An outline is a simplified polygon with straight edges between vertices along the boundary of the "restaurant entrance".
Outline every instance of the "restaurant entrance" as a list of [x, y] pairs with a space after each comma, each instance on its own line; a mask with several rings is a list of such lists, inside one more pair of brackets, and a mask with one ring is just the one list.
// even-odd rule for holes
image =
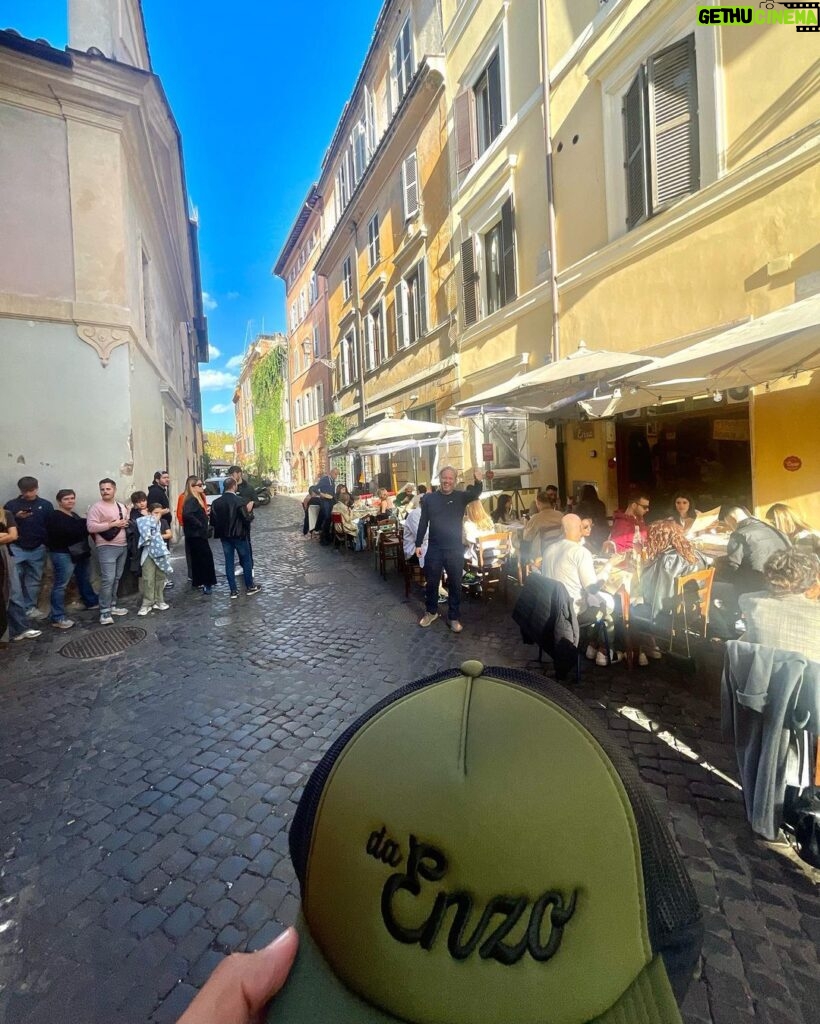
[[616, 424], [617, 479], [619, 503], [623, 507], [631, 488], [646, 487], [652, 500], [653, 510], [662, 511], [672, 507], [675, 493], [681, 491], [690, 495], [699, 510], [706, 511], [728, 501], [751, 507], [752, 498], [752, 476], [748, 400], [728, 403], [726, 397], [718, 407], [711, 398], [702, 402], [682, 403], [659, 412], [642, 410], [640, 415], [624, 415]]

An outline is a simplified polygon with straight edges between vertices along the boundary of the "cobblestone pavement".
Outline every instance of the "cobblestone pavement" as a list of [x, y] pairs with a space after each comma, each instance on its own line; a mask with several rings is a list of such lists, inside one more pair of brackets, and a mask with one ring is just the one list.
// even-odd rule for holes
[[[502, 602], [466, 602], [463, 634], [457, 638], [438, 623], [422, 635], [415, 624], [422, 608], [415, 595], [408, 605], [399, 578], [379, 579], [367, 554], [343, 556], [304, 539], [295, 524], [300, 513], [294, 500], [280, 497], [257, 514], [253, 537], [262, 594], [231, 602], [223, 585], [210, 598], [185, 590], [183, 570], [168, 612], [118, 622], [147, 628], [147, 641], [105, 660], [78, 662], [59, 657], [58, 649], [95, 623], [1, 651], [0, 833], [3, 837], [0, 894], [0, 1021], [33, 1024], [173, 1022], [226, 951], [260, 947], [296, 916], [297, 894], [287, 850], [287, 829], [304, 780], [331, 740], [355, 715], [398, 685], [474, 656], [491, 665], [533, 666]], [[820, 903], [809, 869], [753, 838], [744, 820], [732, 753], [720, 742], [718, 708], [701, 693], [711, 685], [656, 664], [645, 670], [587, 668], [581, 694], [630, 749], [676, 836], [702, 903], [707, 928], [702, 969], [684, 1005], [687, 1024], [810, 1023], [820, 1007]]]

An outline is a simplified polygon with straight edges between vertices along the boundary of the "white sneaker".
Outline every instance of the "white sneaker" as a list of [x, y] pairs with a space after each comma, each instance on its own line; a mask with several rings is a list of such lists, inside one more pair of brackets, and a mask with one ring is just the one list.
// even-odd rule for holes
[[114, 606], [110, 610], [112, 616], [124, 616], [130, 613], [126, 609]]
[[109, 625], [113, 624], [113, 617], [109, 614], [101, 614], [99, 621], [101, 625]]
[[74, 621], [68, 618], [58, 621], [52, 622], [52, 627], [62, 630], [67, 630], [71, 628], [75, 625]]
[[662, 659], [663, 653], [659, 648], [655, 647], [653, 648], [649, 648], [645, 651], [649, 659], [658, 660]]
[[607, 660], [606, 654], [602, 651], [597, 651], [595, 655], [595, 665], [605, 667], [612, 662]]
[[241, 565], [237, 567], [236, 567], [234, 571], [234, 576], [240, 576], [243, 574], [243, 570], [241, 566]]
[[28, 629], [12, 638], [13, 641], [19, 641], [36, 638], [42, 635], [42, 631], [35, 629]]
[[141, 606], [137, 613], [138, 616], [147, 616], [151, 610], [151, 607], [145, 606]]
[[170, 604], [164, 603], [157, 603], [153, 605], [154, 609], [162, 611], [170, 609]]
[[27, 618], [35, 620], [41, 620], [47, 617], [46, 613], [45, 613], [35, 606], [27, 611], [26, 616]]
[[646, 653], [640, 651], [638, 658], [638, 665], [642, 667], [648, 666], [649, 660]]
[[585, 654], [586, 660], [595, 661], [597, 652], [595, 647], [590, 644], [587, 648]]

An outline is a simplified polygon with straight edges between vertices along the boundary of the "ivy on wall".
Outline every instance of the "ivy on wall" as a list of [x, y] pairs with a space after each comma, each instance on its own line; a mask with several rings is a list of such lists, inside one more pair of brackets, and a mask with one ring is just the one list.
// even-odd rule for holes
[[325, 419], [325, 437], [328, 447], [331, 448], [340, 443], [349, 435], [351, 429], [347, 419], [340, 415], [335, 413], [328, 415]]
[[285, 443], [284, 402], [286, 383], [287, 358], [285, 349], [276, 345], [256, 363], [251, 373], [251, 393], [254, 411], [253, 427], [257, 474], [263, 475], [274, 473], [278, 470]]

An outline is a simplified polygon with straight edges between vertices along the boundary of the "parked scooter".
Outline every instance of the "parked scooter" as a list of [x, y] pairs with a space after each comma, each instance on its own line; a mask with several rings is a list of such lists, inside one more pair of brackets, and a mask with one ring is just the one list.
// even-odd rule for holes
[[261, 506], [269, 504], [271, 500], [271, 492], [268, 486], [256, 487], [256, 493], [255, 504]]

